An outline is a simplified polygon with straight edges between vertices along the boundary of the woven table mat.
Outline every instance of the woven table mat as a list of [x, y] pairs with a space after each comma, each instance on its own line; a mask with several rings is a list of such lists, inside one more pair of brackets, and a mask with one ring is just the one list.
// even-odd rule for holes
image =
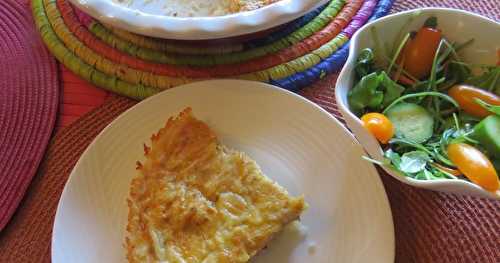
[[[491, 200], [437, 193], [404, 185], [380, 171], [390, 202], [395, 226], [396, 240], [396, 262], [473, 262], [496, 263], [500, 258], [498, 247], [500, 223], [500, 202]], [[38, 175], [33, 182], [22, 205], [11, 222], [0, 237], [0, 262], [50, 262], [50, 246], [52, 226], [58, 201], [66, 180], [79, 157], [90, 143], [104, 127], [120, 114], [135, 104], [135, 101], [113, 95], [102, 105], [65, 129], [59, 131], [53, 139]], [[337, 78], [333, 75], [301, 93], [306, 97], [321, 104], [325, 109], [338, 116], [334, 105], [329, 98], [334, 95], [331, 85]]]
[[[90, 143], [104, 127], [125, 110], [136, 103], [131, 100], [112, 96], [104, 105], [89, 113], [85, 117], [64, 129], [59, 130], [52, 139], [37, 175], [32, 182], [22, 203], [11, 221], [0, 235], [0, 263], [50, 262], [50, 247], [53, 222], [58, 202], [68, 176], [79, 157]], [[91, 122], [85, 121], [87, 118]]]
[[[367, 22], [385, 15], [389, 10], [394, 0], [331, 0], [326, 6], [292, 22], [292, 32], [286, 29], [271, 33], [270, 37], [242, 43], [242, 50], [232, 50], [228, 53], [218, 54], [178, 54], [179, 44], [172, 48], [174, 44], [168, 41], [133, 35], [109, 28], [74, 10], [67, 0], [33, 0], [33, 12], [37, 26], [45, 43], [58, 60], [74, 73], [99, 87], [136, 99], [141, 99], [168, 88], [195, 81], [220, 77], [246, 79], [273, 83], [287, 89], [297, 90], [340, 68], [347, 56], [347, 43], [354, 32]], [[164, 50], [175, 50], [168, 53]]]
[[0, 232], [7, 223], [16, 209], [37, 170], [51, 136], [57, 114], [59, 91], [57, 76], [57, 65], [55, 60], [45, 48], [33, 26], [33, 21], [30, 16], [29, 1], [0, 0], [0, 59], [1, 63], [0, 78]]

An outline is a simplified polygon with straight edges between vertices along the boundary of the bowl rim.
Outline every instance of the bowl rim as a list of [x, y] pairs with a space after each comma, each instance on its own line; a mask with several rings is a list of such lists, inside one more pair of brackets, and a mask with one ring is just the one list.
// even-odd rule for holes
[[[343, 88], [336, 88], [348, 78], [348, 72], [353, 65], [356, 59], [355, 54], [358, 48], [359, 36], [374, 26], [380, 26], [386, 23], [396, 17], [415, 15], [427, 12], [448, 12], [473, 17], [482, 21], [500, 26], [500, 22], [494, 20], [489, 18], [469, 11], [451, 8], [441, 7], [427, 7], [423, 8], [418, 8], [392, 14], [366, 24], [354, 34], [350, 42], [348, 58], [338, 77], [336, 84], [335, 95], [337, 105], [342, 115], [346, 119], [346, 123], [349, 125], [348, 119], [355, 122], [359, 125], [362, 125], [361, 120], [351, 111], [346, 103], [345, 104], [339, 91]], [[404, 183], [418, 187], [436, 190], [441, 187], [449, 186], [463, 188], [467, 188], [476, 195], [488, 198], [500, 200], [500, 190], [494, 193], [489, 192], [477, 185], [465, 180], [435, 179], [437, 180], [419, 180], [405, 176], [387, 166], [381, 166], [386, 172], [394, 178]], [[381, 161], [374, 156], [369, 156], [377, 160]], [[363, 145], [358, 138], [355, 139]], [[378, 143], [380, 152], [382, 149]], [[352, 87], [348, 87], [347, 91]]]
[[328, 2], [328, 0], [281, 0], [259, 9], [221, 16], [207, 17], [174, 17], [170, 16], [146, 13], [135, 9], [131, 9], [123, 5], [116, 3], [112, 0], [68, 0], [75, 6], [95, 19], [112, 26], [138, 34], [154, 37], [177, 40], [204, 40], [226, 38], [249, 34], [261, 31], [275, 27], [291, 21]]

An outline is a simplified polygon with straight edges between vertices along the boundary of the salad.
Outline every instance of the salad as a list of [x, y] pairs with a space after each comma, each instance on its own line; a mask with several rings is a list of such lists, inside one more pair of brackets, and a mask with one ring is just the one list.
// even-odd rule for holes
[[373, 49], [365, 49], [360, 52], [355, 65], [355, 84], [348, 94], [348, 103], [351, 111], [360, 118], [364, 126], [380, 143], [384, 151], [384, 161], [367, 159], [380, 165], [387, 166], [405, 176], [420, 180], [448, 179], [453, 180], [468, 180], [491, 192], [499, 191], [500, 155], [500, 61], [495, 65], [485, 65], [471, 64], [461, 59], [459, 51], [473, 43], [473, 39], [460, 44], [446, 38], [446, 34], [439, 29], [437, 17], [429, 17], [417, 31], [405, 33], [409, 30], [402, 29], [393, 48], [382, 47], [374, 28], [373, 35], [375, 44]]

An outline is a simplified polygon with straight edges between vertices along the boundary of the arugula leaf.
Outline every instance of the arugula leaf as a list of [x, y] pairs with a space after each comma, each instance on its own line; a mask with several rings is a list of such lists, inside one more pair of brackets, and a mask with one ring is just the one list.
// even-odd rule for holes
[[434, 97], [439, 97], [449, 102], [455, 107], [458, 109], [459, 107], [458, 103], [451, 97], [443, 93], [438, 92], [434, 92], [430, 91], [432, 92], [426, 92], [412, 93], [406, 94], [398, 98], [392, 102], [389, 106], [385, 107], [385, 108], [382, 113], [384, 114], [391, 108], [398, 103], [405, 100], [410, 98], [421, 97], [433, 96]]
[[482, 120], [481, 119], [475, 116], [468, 114], [464, 112], [459, 112], [459, 113], [458, 117], [460, 122], [463, 123], [467, 124], [468, 123], [473, 124], [478, 122]]
[[383, 99], [382, 106], [385, 107], [401, 96], [402, 92], [405, 90], [404, 87], [398, 84], [391, 79], [386, 73], [386, 72], [382, 71], [379, 75], [380, 83], [383, 88], [385, 91], [384, 97]]
[[371, 162], [379, 165], [388, 167], [392, 169], [396, 172], [401, 175], [419, 180], [429, 180], [444, 179], [448, 178], [453, 179], [457, 179], [454, 175], [447, 174], [432, 166], [427, 167], [428, 163], [432, 162], [431, 158], [426, 152], [422, 151], [416, 151], [404, 153], [402, 158], [398, 153], [390, 148], [383, 153], [385, 158], [383, 162], [380, 162], [363, 156], [363, 158]]
[[375, 108], [380, 106], [383, 100], [384, 95], [382, 91], [377, 91], [378, 86], [379, 88], [380, 80], [378, 77], [376, 71], [370, 74], [365, 76], [349, 91], [348, 95], [348, 99], [349, 105], [352, 111], [358, 116], [362, 114], [364, 109], [367, 107]]
[[392, 68], [394, 65], [399, 56], [399, 55], [408, 41], [410, 40], [410, 33], [407, 33], [401, 42], [398, 46], [395, 53], [394, 53], [389, 65], [387, 69], [387, 72], [391, 73], [392, 72]]
[[406, 147], [411, 147], [417, 149], [417, 150], [426, 152], [428, 155], [432, 155], [433, 153], [423, 145], [419, 143], [416, 143], [412, 141], [405, 138], [393, 138], [388, 142], [392, 145], [394, 145]]
[[424, 180], [441, 179], [437, 176], [436, 176], [430, 171], [426, 169], [423, 169], [422, 171], [416, 174], [415, 179]]
[[365, 76], [374, 71], [373, 67], [374, 63], [374, 56], [373, 52], [370, 48], [366, 48], [362, 50], [358, 56], [356, 64], [354, 69], [358, 80]]
[[425, 27], [436, 28], [437, 26], [437, 17], [433, 16], [430, 17], [425, 20], [427, 21], [425, 21], [423, 26]]
[[477, 103], [484, 108], [493, 113], [500, 116], [500, 106], [490, 104], [478, 98], [475, 98], [476, 103]]
[[348, 94], [348, 99], [351, 110], [358, 116], [362, 114], [365, 108], [380, 109], [387, 106], [400, 97], [405, 88], [395, 82], [383, 71], [379, 73], [373, 72], [363, 77]]
[[434, 167], [432, 167], [430, 171], [431, 179], [435, 180], [436, 179], [459, 179], [455, 176], [451, 174], [447, 173], [446, 173]]
[[495, 66], [497, 67], [491, 67], [482, 74], [477, 76], [471, 77], [466, 80], [465, 83], [479, 88], [487, 90], [496, 94], [500, 96], [500, 66]]
[[455, 61], [451, 61], [448, 65], [446, 73], [446, 79], [450, 80], [454, 80], [456, 83], [460, 83], [470, 78], [471, 74], [471, 69], [466, 65], [462, 63], [456, 63]]
[[402, 172], [409, 173], [417, 173], [423, 170], [431, 159], [427, 153], [423, 151], [410, 151], [412, 152], [407, 152], [402, 155], [401, 158], [401, 162], [399, 166], [399, 168]]
[[388, 159], [391, 163], [392, 164], [393, 164], [398, 170], [401, 163], [401, 158], [399, 154], [391, 149], [389, 149], [384, 152], [384, 157]]

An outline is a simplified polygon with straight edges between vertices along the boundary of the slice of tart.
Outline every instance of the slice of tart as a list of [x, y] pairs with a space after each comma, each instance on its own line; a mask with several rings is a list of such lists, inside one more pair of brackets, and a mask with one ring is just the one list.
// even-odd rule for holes
[[219, 143], [215, 134], [205, 123], [193, 117], [191, 109], [187, 107], [178, 117], [169, 119], [164, 128], [152, 136], [152, 147], [144, 146], [146, 159], [143, 163], [137, 163], [138, 175], [132, 180], [128, 203], [129, 211], [126, 243], [128, 262], [201, 262], [205, 263], [246, 262], [260, 250], [264, 248], [275, 234], [283, 229], [285, 225], [297, 219], [306, 206], [302, 197], [291, 197], [285, 189], [265, 176], [254, 161], [246, 154], [228, 149]]

